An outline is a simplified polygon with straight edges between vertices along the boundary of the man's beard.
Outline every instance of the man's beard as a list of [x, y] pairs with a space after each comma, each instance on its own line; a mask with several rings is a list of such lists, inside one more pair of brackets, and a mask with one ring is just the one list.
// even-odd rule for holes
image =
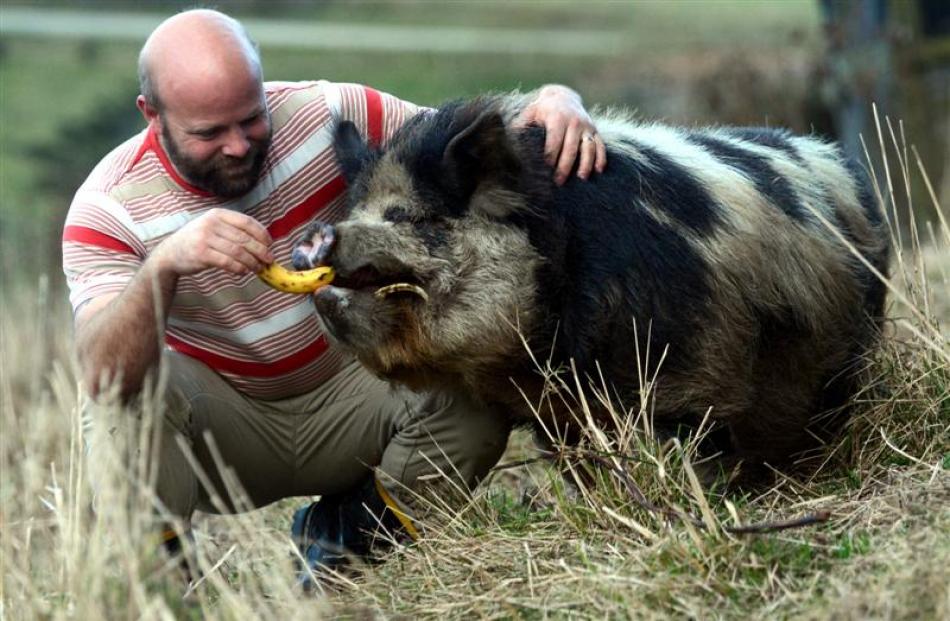
[[163, 144], [171, 161], [179, 173], [191, 184], [216, 196], [224, 198], [236, 198], [249, 192], [258, 182], [270, 144], [272, 133], [270, 129], [265, 140], [249, 140], [250, 145], [247, 153], [241, 159], [218, 153], [206, 161], [198, 161], [184, 154], [170, 134], [167, 123], [162, 123]]

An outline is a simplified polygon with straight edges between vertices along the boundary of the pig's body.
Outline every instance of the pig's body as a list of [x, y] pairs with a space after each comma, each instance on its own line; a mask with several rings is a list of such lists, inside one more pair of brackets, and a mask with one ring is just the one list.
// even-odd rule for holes
[[[881, 271], [886, 271], [888, 249], [881, 219], [866, 185], [832, 145], [774, 130], [728, 129], [685, 130], [637, 123], [618, 117], [597, 120], [609, 153], [605, 173], [557, 187], [541, 157], [541, 130], [511, 130], [510, 122], [520, 106], [517, 98], [501, 97], [451, 104], [404, 127], [383, 152], [367, 150], [351, 125], [338, 128], [337, 152], [349, 183], [350, 218], [336, 226], [334, 244], [302, 245], [301, 263], [327, 262], [339, 272], [335, 285], [316, 294], [316, 306], [334, 340], [383, 377], [420, 388], [450, 384], [506, 409], [518, 420], [534, 419], [528, 402], [537, 403], [544, 384], [538, 366], [565, 371], [573, 362], [579, 374], [605, 384], [613, 397], [628, 407], [639, 402], [641, 389], [663, 359], [652, 394], [655, 418], [661, 422], [696, 419], [707, 411], [728, 426], [738, 455], [776, 462], [805, 446], [809, 419], [846, 398], [855, 363], [873, 342], [886, 290], [822, 221], [834, 226]], [[562, 428], [575, 419], [556, 396], [544, 412]], [[390, 282], [406, 282], [425, 291], [428, 301], [410, 291], [376, 296], [377, 289]]]

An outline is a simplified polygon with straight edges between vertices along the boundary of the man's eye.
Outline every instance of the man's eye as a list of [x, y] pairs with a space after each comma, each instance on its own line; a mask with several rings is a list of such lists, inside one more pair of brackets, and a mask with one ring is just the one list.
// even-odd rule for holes
[[203, 140], [208, 140], [214, 138], [218, 134], [218, 130], [214, 129], [208, 130], [202, 130], [193, 132], [194, 135]]

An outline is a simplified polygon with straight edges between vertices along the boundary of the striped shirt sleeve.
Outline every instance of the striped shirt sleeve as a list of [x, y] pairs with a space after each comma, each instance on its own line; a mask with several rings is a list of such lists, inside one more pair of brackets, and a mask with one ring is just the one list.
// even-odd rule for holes
[[70, 294], [70, 302], [74, 312], [87, 302], [104, 294], [121, 292], [133, 277], [144, 259], [145, 248], [133, 232], [134, 225], [126, 210], [109, 195], [97, 190], [79, 189], [69, 209], [64, 228], [62, 245], [64, 270]]
[[345, 83], [328, 83], [323, 84], [330, 109], [336, 119], [352, 121], [371, 145], [385, 144], [403, 123], [422, 109], [414, 104], [364, 85]]

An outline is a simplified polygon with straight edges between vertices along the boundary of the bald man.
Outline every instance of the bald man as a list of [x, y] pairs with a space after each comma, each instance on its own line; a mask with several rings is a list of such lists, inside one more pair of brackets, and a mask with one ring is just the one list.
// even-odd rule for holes
[[[257, 50], [238, 21], [213, 10], [192, 10], [167, 19], [148, 37], [138, 61], [141, 93], [136, 102], [148, 127], [106, 155], [78, 191], [69, 211], [63, 237], [64, 266], [74, 311], [76, 344], [86, 386], [93, 398], [87, 410], [92, 457], [121, 430], [135, 436], [139, 417], [98, 406], [110, 385], [127, 404], [140, 404], [155, 369], [163, 369], [155, 393], [162, 407], [156, 435], [147, 447], [161, 512], [186, 524], [195, 510], [222, 512], [261, 506], [287, 496], [322, 496], [295, 514], [292, 532], [311, 567], [339, 567], [347, 554], [370, 555], [378, 529], [413, 536], [416, 528], [394, 499], [399, 489], [417, 487], [421, 479], [440, 470], [472, 487], [500, 457], [510, 430], [503, 415], [454, 394], [395, 392], [328, 344], [308, 299], [267, 289], [253, 274], [274, 260], [287, 265], [294, 242], [314, 216], [331, 223], [343, 217], [343, 181], [331, 147], [332, 126], [340, 120], [353, 120], [371, 142], [382, 143], [418, 108], [412, 104], [364, 86], [324, 82], [264, 82]], [[547, 129], [546, 153], [557, 182], [563, 182], [575, 163], [582, 179], [605, 165], [604, 148], [576, 92], [551, 85], [536, 92], [522, 119]], [[169, 548], [178, 545], [173, 532], [168, 533]]]

